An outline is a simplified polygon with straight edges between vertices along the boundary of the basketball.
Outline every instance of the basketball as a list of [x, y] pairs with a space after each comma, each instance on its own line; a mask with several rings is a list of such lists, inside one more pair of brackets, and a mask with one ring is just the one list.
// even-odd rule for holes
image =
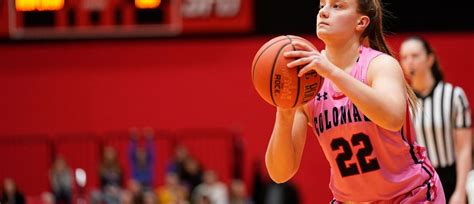
[[288, 35], [273, 38], [267, 42], [259, 49], [254, 58], [252, 65], [252, 79], [255, 89], [262, 98], [271, 105], [283, 108], [290, 108], [297, 107], [304, 104], [314, 98], [319, 91], [322, 85], [324, 79], [314, 71], [307, 72], [303, 77], [298, 77], [298, 72], [303, 67], [289, 68], [286, 65], [295, 59], [290, 58], [286, 58], [282, 55], [287, 51], [298, 50], [290, 43], [297, 41], [307, 44], [314, 48], [313, 44], [307, 40], [301, 37]]

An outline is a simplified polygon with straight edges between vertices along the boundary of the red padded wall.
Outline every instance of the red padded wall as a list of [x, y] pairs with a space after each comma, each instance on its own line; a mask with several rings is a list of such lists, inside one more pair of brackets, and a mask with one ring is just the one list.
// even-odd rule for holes
[[38, 140], [37, 138], [32, 138], [28, 136], [27, 138], [13, 141], [0, 140], [0, 177], [1, 185], [0, 189], [3, 189], [3, 180], [7, 177], [14, 179], [17, 184], [19, 190], [27, 194], [39, 195], [41, 193], [50, 189], [48, 174], [51, 163], [51, 146], [42, 140]]

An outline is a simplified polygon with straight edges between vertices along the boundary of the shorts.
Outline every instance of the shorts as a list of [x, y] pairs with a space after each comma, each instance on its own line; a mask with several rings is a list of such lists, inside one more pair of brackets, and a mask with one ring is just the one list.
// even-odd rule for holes
[[345, 202], [333, 200], [329, 203], [334, 204], [394, 204], [392, 203], [401, 204], [426, 203], [439, 204], [445, 204], [446, 200], [441, 182], [437, 174], [435, 174], [432, 179], [431, 179], [424, 184], [414, 189], [409, 192], [396, 197], [390, 200], [379, 201], [373, 202], [361, 202], [345, 201]]

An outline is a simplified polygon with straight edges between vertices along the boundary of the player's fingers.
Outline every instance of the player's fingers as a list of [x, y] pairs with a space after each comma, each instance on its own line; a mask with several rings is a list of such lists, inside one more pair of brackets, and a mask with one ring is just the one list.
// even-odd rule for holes
[[314, 70], [314, 66], [316, 62], [314, 60], [312, 61], [304, 67], [298, 72], [298, 77], [300, 77], [304, 75], [304, 74], [313, 70]]
[[326, 53], [327, 52], [323, 49], [322, 51], [321, 49], [321, 55], [326, 56], [327, 56]]
[[289, 63], [286, 65], [290, 68], [293, 68], [298, 66], [305, 65], [309, 63], [313, 60], [314, 56], [308, 56], [310, 57], [306, 57], [300, 58]]
[[315, 52], [319, 53], [318, 50], [312, 47], [305, 43], [297, 41], [293, 41], [292, 44], [293, 45], [294, 45], [296, 49], [306, 51]]
[[284, 57], [289, 58], [298, 58], [307, 57], [315, 54], [313, 52], [303, 51], [288, 51], [284, 53]]

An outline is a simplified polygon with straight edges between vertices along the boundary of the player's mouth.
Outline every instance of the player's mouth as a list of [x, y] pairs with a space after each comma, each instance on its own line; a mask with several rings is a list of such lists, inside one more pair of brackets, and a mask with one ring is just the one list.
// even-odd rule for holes
[[318, 26], [324, 26], [322, 25], [329, 26], [329, 24], [325, 22], [320, 22], [319, 21]]

